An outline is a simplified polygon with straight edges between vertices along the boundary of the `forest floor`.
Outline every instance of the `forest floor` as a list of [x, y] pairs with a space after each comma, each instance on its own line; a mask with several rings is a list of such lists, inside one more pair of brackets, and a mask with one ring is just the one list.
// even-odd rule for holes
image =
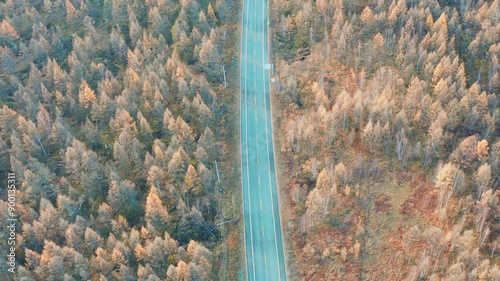
[[241, 180], [239, 144], [239, 96], [240, 86], [239, 67], [240, 39], [241, 1], [235, 1], [232, 10], [239, 12], [231, 14], [230, 24], [228, 28], [228, 36], [225, 46], [226, 51], [224, 61], [228, 62], [226, 71], [227, 87], [222, 85], [218, 92], [222, 111], [218, 125], [220, 129], [219, 133], [224, 152], [220, 157], [224, 160], [220, 163], [221, 177], [221, 183], [219, 184], [221, 200], [221, 221], [233, 219], [240, 219], [235, 223], [230, 223], [220, 227], [223, 241], [219, 247], [217, 254], [217, 258], [220, 263], [216, 279], [221, 280], [244, 280], [244, 273], [245, 252], [241, 250], [244, 249], [244, 229], [242, 207]]
[[291, 242], [291, 219], [293, 219], [293, 213], [290, 195], [289, 191], [287, 189], [289, 180], [289, 171], [287, 170], [286, 159], [285, 155], [281, 152], [280, 145], [282, 142], [281, 123], [283, 110], [280, 105], [280, 101], [276, 94], [276, 90], [271, 84], [271, 104], [273, 113], [272, 115], [275, 158], [276, 167], [277, 183], [279, 198], [281, 220], [283, 241], [288, 280], [292, 281], [296, 280], [296, 273], [297, 269], [294, 254], [294, 246]]

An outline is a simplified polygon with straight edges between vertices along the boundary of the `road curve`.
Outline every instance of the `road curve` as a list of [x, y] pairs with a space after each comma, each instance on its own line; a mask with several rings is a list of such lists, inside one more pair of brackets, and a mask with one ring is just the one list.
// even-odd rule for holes
[[246, 267], [247, 281], [276, 281], [287, 280], [278, 200], [271, 118], [269, 70], [264, 70], [269, 58], [267, 20], [268, 9], [266, 0], [244, 0], [241, 45], [240, 92], [240, 131], [243, 203], [245, 222]]

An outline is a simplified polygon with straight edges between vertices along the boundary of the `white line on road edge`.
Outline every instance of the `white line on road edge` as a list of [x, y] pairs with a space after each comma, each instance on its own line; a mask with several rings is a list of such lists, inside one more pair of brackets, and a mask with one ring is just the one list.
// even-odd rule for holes
[[[244, 194], [244, 188], [243, 167], [243, 158], [242, 135], [241, 126], [243, 102], [242, 91], [242, 85], [243, 77], [242, 73], [243, 67], [243, 40], [244, 18], [245, 20], [244, 14], [245, 9], [243, 5], [243, 11], [241, 21], [242, 25], [240, 41], [240, 68], [241, 66], [240, 73], [240, 121], [239, 119], [240, 125], [240, 171], [241, 177], [242, 197]], [[248, 263], [247, 256], [245, 253], [245, 260], [246, 270], [248, 273]], [[245, 202], [243, 198], [242, 202], [242, 206], [243, 214], [245, 214]], [[245, 250], [246, 248], [246, 234], [244, 230], [243, 232], [245, 244]]]
[[[248, 201], [250, 224], [249, 222], [250, 230], [250, 234], [252, 258], [252, 262], [253, 280], [256, 281], [255, 272], [255, 266], [254, 251], [253, 240], [252, 221], [251, 206], [249, 182], [249, 170], [248, 163], [249, 165], [248, 156], [248, 103], [246, 83], [247, 81], [247, 67], [248, 65], [246, 61], [243, 69], [245, 73], [245, 84], [243, 85], [245, 98], [244, 100], [245, 106], [245, 114], [246, 126], [245, 130], [246, 138], [246, 156], [247, 168], [246, 166], [247, 174], [247, 191], [249, 199]], [[248, 9], [246, 9], [244, 4], [244, 9], [242, 22], [243, 22], [242, 34], [245, 33], [245, 58], [247, 58], [248, 50], [247, 41], [248, 43], [248, 17], [244, 16]], [[241, 48], [243, 48], [243, 34], [241, 40]], [[244, 180], [242, 176], [242, 190], [244, 187]], [[248, 273], [248, 260], [246, 263], [247, 275]], [[240, 110], [240, 129], [241, 127], [241, 108]], [[241, 132], [240, 134], [240, 140], [242, 140]], [[243, 62], [243, 55], [242, 57], [242, 64]], [[246, 20], [246, 25], [244, 24]], [[239, 92], [241, 93], [241, 88]], [[241, 94], [240, 98], [241, 100]], [[243, 157], [242, 160], [243, 163]]]
[[[274, 215], [275, 214], [273, 201], [274, 202], [272, 190], [271, 186], [272, 184], [271, 174], [268, 138], [269, 140], [268, 131], [267, 105], [266, 96], [266, 73], [267, 72], [263, 71], [263, 75], [264, 97], [264, 108], [266, 124], [266, 146], [268, 162], [269, 189], [271, 194], [271, 201], [273, 226], [274, 230], [275, 242], [276, 258], [278, 269], [278, 276], [280, 281], [281, 281], [281, 273], [279, 261], [279, 257], [278, 244], [276, 226]], [[262, 9], [262, 13], [264, 16], [264, 24], [263, 22], [264, 29], [268, 27], [265, 24], [267, 16], [265, 13], [265, 6], [263, 5]], [[262, 55], [263, 65], [265, 64], [265, 57], [264, 59], [265, 51], [265, 47], [262, 43], [263, 57]], [[265, 37], [266, 33], [267, 32], [263, 32], [263, 43], [267, 42]], [[265, 260], [266, 262], [266, 255]], [[277, 190], [277, 185], [276, 188]]]

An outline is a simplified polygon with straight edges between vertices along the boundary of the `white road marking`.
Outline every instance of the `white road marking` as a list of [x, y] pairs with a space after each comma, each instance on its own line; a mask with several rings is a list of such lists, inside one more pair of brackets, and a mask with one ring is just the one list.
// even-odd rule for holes
[[[246, 129], [245, 127], [246, 135], [246, 152], [247, 150], [246, 156], [247, 168], [246, 166], [247, 174], [247, 189], [249, 212], [250, 212], [249, 216], [250, 222], [250, 239], [252, 258], [252, 262], [253, 280], [256, 281], [255, 270], [255, 260], [253, 240], [252, 220], [252, 216], [250, 200], [250, 191], [249, 170], [248, 147], [248, 98], [246, 84], [244, 84], [245, 106], [245, 115]], [[244, 12], [243, 16], [246, 21], [245, 40], [245, 58], [248, 58], [248, 9], [244, 8]], [[245, 73], [244, 77], [246, 82], [248, 71], [247, 72], [248, 65], [248, 61], [245, 61], [245, 66], [243, 69]], [[248, 271], [248, 261], [246, 264], [247, 273]], [[241, 40], [243, 42], [243, 35]], [[247, 15], [245, 18], [245, 12]], [[243, 22], [245, 26], [245, 21], [243, 21]]]
[[[264, 94], [263, 92], [264, 98], [264, 110], [266, 123], [265, 128], [266, 126], [266, 144], [268, 163], [269, 189], [271, 196], [272, 217], [274, 230], [275, 242], [276, 260], [278, 268], [278, 274], [279, 280], [282, 280], [279, 259], [278, 260], [279, 255], [277, 241], [277, 236], [276, 225], [274, 217], [275, 212], [274, 208], [274, 204], [273, 193], [271, 187], [272, 183], [271, 176], [270, 160], [269, 153], [269, 146], [268, 139], [269, 141], [268, 128], [268, 124], [269, 122], [267, 116], [267, 112], [266, 89], [266, 80], [265, 71], [262, 71], [263, 78]], [[263, 32], [263, 40], [262, 49], [263, 53], [262, 60], [264, 66], [265, 64], [265, 57], [264, 59], [265, 51], [265, 44], [267, 41], [264, 36], [266, 32]], [[262, 15], [266, 15], [263, 19], [265, 25], [267, 15], [265, 13], [265, 8], [263, 4], [262, 11]], [[264, 257], [266, 262], [266, 254]]]
[[263, 224], [261, 224], [262, 234], [263, 237], [265, 237], [264, 231], [264, 227]]
[[[248, 98], [248, 76], [248, 41], [250, 36], [249, 32], [253, 32], [254, 42], [250, 42], [254, 46], [258, 45], [256, 40], [257, 30], [251, 30], [249, 24], [251, 19], [249, 10], [251, 4], [247, 0], [244, 6], [243, 21], [243, 31], [246, 34], [241, 36], [242, 55], [241, 62], [245, 64], [242, 70], [243, 85], [242, 85], [245, 97], [241, 100], [244, 104], [241, 109], [245, 108], [245, 121], [240, 110], [240, 123], [245, 122], [246, 126], [245, 130], [246, 164], [246, 179], [242, 176], [242, 182], [247, 182], [246, 190], [248, 198], [249, 221], [250, 235], [251, 257], [253, 276], [254, 277], [250, 278], [249, 261], [247, 254], [245, 257], [246, 261], [246, 268], [248, 275], [248, 281], [256, 281], [256, 270], [254, 249], [251, 199], [249, 165], [249, 155], [248, 119], [248, 109], [249, 105]], [[264, 94], [264, 104], [266, 128], [266, 144], [268, 164], [268, 173], [269, 179], [271, 179], [269, 147], [268, 122], [267, 116], [266, 85], [266, 75], [265, 71], [261, 70], [259, 71], [263, 71]], [[271, 204], [273, 216], [274, 237], [275, 237], [276, 258], [278, 269], [278, 280], [282, 280], [278, 255], [277, 235], [274, 214], [273, 194], [271, 188], [272, 181], [270, 180], [269, 187], [271, 194]], [[263, 42], [258, 41], [262, 44], [263, 52], [262, 57], [263, 65], [270, 55], [268, 53], [266, 58], [263, 58], [266, 54], [264, 45], [267, 41], [266, 37], [266, 28], [265, 23], [267, 16], [264, 4], [262, 7], [263, 14], [258, 16], [264, 21], [264, 30], [259, 37], [262, 36]], [[252, 1], [254, 8], [254, 20], [258, 19], [256, 11], [259, 4], [257, 1]], [[256, 63], [252, 63], [254, 72], [250, 75], [254, 75], [258, 74], [256, 71]], [[264, 248], [264, 261], [267, 266], [267, 255]], [[245, 44], [244, 57], [243, 56], [243, 40], [245, 40]], [[262, 199], [259, 197], [261, 212], [262, 210]], [[265, 275], [267, 281], [268, 272], [264, 269]], [[240, 141], [242, 144], [243, 134], [240, 134]], [[257, 152], [257, 162], [260, 163], [259, 155]], [[254, 50], [254, 58], [257, 59], [255, 47]], [[264, 237], [264, 228], [262, 223], [262, 234]], [[256, 89], [256, 80], [254, 76], [254, 86]], [[260, 187], [260, 175], [258, 175], [258, 182]], [[257, 113], [255, 113], [255, 118], [257, 123]], [[256, 96], [253, 103], [256, 105]], [[243, 170], [243, 157], [241, 170]], [[258, 138], [256, 135], [256, 141], [258, 144]], [[246, 187], [242, 186], [244, 192]], [[287, 280], [285, 275], [283, 280]], [[246, 205], [243, 201], [243, 207]], [[262, 69], [260, 65], [258, 69]]]

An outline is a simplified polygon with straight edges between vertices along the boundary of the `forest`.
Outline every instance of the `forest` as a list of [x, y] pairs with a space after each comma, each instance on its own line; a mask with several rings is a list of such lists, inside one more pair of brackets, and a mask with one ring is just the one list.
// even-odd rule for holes
[[[170, 280], [238, 280], [243, 272], [240, 180], [237, 169], [237, 117], [240, 2], [228, 0], [7, 0], [0, 2], [0, 234], [0, 280]], [[273, 72], [272, 96], [283, 232], [290, 280], [427, 280], [431, 281], [500, 280], [500, 0], [273, 0], [269, 1]], [[15, 174], [16, 274], [11, 276], [4, 259], [10, 253], [7, 224], [9, 191], [5, 183]]]
[[500, 140], [499, 136], [500, 46], [500, 2], [484, 0], [344, 0], [291, 1], [270, 0], [274, 73], [274, 113], [279, 130], [275, 132], [280, 163], [283, 225], [286, 236], [290, 275], [296, 280], [500, 280]]
[[227, 144], [223, 137], [230, 129], [221, 128], [228, 119], [223, 115], [235, 94], [226, 89], [226, 69], [237, 68], [235, 49], [225, 47], [234, 43], [238, 19], [230, 16], [239, 4], [224, 0], [179, 1], [175, 0], [43, 0], [9, 0], [0, 2], [0, 177], [7, 184], [7, 175], [14, 174], [16, 183], [16, 274], [11, 276], [4, 260], [8, 252], [6, 224], [8, 204], [7, 188], [2, 181], [0, 196], [1, 244], [0, 280], [149, 280], [217, 280], [226, 278], [230, 263], [239, 263], [225, 245], [223, 231], [231, 225], [218, 226], [230, 216], [238, 216], [224, 210], [223, 187], [217, 177], [224, 177], [228, 161], [224, 151]]

